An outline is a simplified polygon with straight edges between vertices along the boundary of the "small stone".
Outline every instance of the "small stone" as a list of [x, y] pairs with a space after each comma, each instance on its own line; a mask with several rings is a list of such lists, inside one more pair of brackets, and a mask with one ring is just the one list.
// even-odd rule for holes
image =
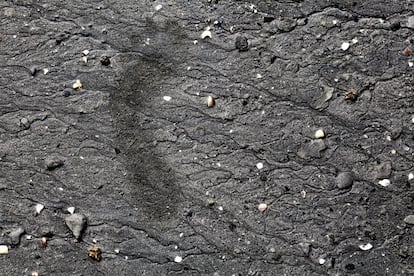
[[20, 127], [24, 129], [29, 129], [31, 125], [31, 122], [25, 117], [21, 119], [20, 122]]
[[115, 249], [114, 251], [117, 255], [118, 253], [119, 255], [120, 251], [119, 249]]
[[353, 185], [354, 176], [352, 172], [341, 172], [337, 175], [336, 179], [336, 183], [338, 188], [343, 189], [345, 189]]
[[0, 245], [0, 254], [4, 254], [2, 255], [8, 254], [9, 250], [8, 251], [8, 246], [6, 245]]
[[344, 51], [348, 50], [350, 46], [350, 43], [348, 42], [343, 42], [341, 45], [341, 49]]
[[45, 248], [47, 245], [47, 238], [46, 237], [42, 237], [41, 240], [40, 244], [41, 246], [41, 247]]
[[390, 185], [391, 183], [389, 179], [385, 179], [381, 180], [378, 182], [381, 186], [386, 187]]
[[49, 71], [49, 69], [45, 68], [43, 70], [44, 75], [46, 75]]
[[315, 132], [314, 137], [317, 139], [326, 137], [325, 136], [325, 134], [323, 130], [322, 129], [319, 129]]
[[369, 250], [373, 248], [373, 245], [369, 243], [361, 245], [360, 244], [359, 248], [364, 251], [365, 251]]
[[321, 265], [325, 264], [326, 260], [323, 258], [319, 258], [319, 264]]
[[50, 156], [46, 158], [45, 161], [46, 168], [51, 171], [64, 165], [64, 160], [61, 158], [57, 156]]
[[100, 261], [102, 258], [102, 253], [100, 248], [95, 246], [92, 246], [88, 251], [88, 256], [93, 259], [97, 261]]
[[414, 225], [414, 215], [409, 215], [404, 218], [404, 222], [407, 224]]
[[211, 207], [215, 205], [216, 203], [217, 202], [213, 199], [208, 199], [207, 201], [207, 205]]
[[80, 36], [81, 35], [85, 37], [89, 37], [90, 35], [90, 33], [85, 30], [83, 30], [80, 32]]
[[215, 101], [214, 97], [210, 96], [208, 96], [207, 101], [208, 108], [209, 107], [214, 107], [215, 103]]
[[35, 208], [36, 214], [36, 215], [40, 214], [42, 210], [43, 210], [45, 206], [41, 204], [36, 204]]
[[410, 181], [414, 179], [414, 174], [413, 173], [409, 173], [408, 176], [408, 180]]
[[208, 38], [212, 38], [212, 34], [210, 30], [206, 29], [208, 30], [203, 31], [201, 35], [202, 40], [203, 39]]
[[407, 27], [413, 29], [414, 29], [414, 16], [409, 16], [411, 17], [408, 17]]
[[87, 219], [84, 215], [78, 214], [71, 214], [71, 215], [65, 218], [66, 225], [67, 225], [69, 229], [70, 229], [77, 240], [79, 240], [80, 239], [82, 234], [86, 227], [87, 223]]
[[83, 55], [87, 56], [88, 54], [89, 56], [90, 51], [88, 50], [84, 50], [82, 51]]
[[403, 52], [403, 54], [407, 56], [411, 56], [412, 52], [412, 50], [408, 47], [406, 47]]
[[183, 262], [182, 261], [182, 257], [178, 256], [177, 255], [174, 259], [174, 262], [179, 263]]
[[261, 79], [264, 77], [262, 75], [258, 73], [257, 75], [256, 73], [256, 77], [257, 79]]
[[74, 214], [75, 211], [75, 207], [68, 207], [67, 210], [70, 214]]
[[155, 5], [155, 10], [158, 11], [162, 9], [164, 7], [160, 4], [156, 6]]
[[376, 167], [376, 174], [378, 179], [385, 179], [390, 177], [392, 172], [392, 165], [391, 161], [385, 161], [381, 163]]
[[244, 36], [237, 36], [235, 42], [235, 47], [241, 52], [250, 50], [249, 49], [249, 44], [248, 39]]
[[257, 169], [261, 170], [261, 168], [262, 170], [264, 166], [263, 163], [260, 162], [256, 164]]
[[410, 61], [409, 60], [408, 65], [409, 67], [413, 67], [414, 66], [414, 62]]
[[73, 85], [72, 84], [73, 89], [77, 90], [81, 90], [82, 88], [82, 84], [79, 79], [78, 80], [77, 79]]
[[88, 61], [88, 57], [86, 56], [84, 56], [80, 59], [86, 64]]
[[163, 99], [168, 102], [171, 101], [172, 97], [170, 96], [164, 96]]
[[71, 95], [71, 91], [68, 89], [64, 89], [63, 94], [61, 94], [65, 97], [69, 97]]
[[300, 242], [302, 243], [299, 243], [299, 245], [301, 249], [305, 256], [309, 256], [311, 248], [311, 245], [310, 244], [305, 242], [304, 243]]
[[103, 55], [102, 57], [101, 55], [100, 62], [103, 66], [109, 66], [111, 64], [110, 57], [109, 57], [105, 55]]
[[32, 272], [32, 274], [30, 275], [35, 276], [39, 276], [39, 273], [37, 272]]
[[266, 203], [262, 203], [258, 205], [258, 209], [260, 212], [264, 212], [267, 208], [268, 207]]
[[21, 237], [25, 232], [25, 230], [21, 227], [20, 227], [11, 231], [8, 235], [11, 240], [11, 243], [14, 245], [18, 245], [20, 243], [20, 239]]

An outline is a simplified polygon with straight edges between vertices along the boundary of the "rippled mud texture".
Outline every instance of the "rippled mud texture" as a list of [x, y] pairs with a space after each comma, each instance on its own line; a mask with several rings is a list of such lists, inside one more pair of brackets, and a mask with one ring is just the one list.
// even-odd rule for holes
[[[108, 275], [414, 275], [413, 216], [413, 170], [413, 58], [414, 4], [409, 1], [183, 1], [56, 1], [35, 1], [4, 1], [0, 3], [0, 86], [0, 232], [0, 245], [8, 245], [8, 254], [0, 255], [1, 275]], [[78, 241], [65, 222], [72, 211], [87, 218], [87, 225]], [[91, 248], [100, 253], [101, 261], [88, 256]], [[201, 35], [209, 27], [211, 38], [202, 39]], [[208, 108], [208, 96], [215, 98], [215, 105]], [[72, 89], [77, 79], [82, 83], [82, 89]], [[37, 203], [45, 206], [39, 213], [35, 212]]]

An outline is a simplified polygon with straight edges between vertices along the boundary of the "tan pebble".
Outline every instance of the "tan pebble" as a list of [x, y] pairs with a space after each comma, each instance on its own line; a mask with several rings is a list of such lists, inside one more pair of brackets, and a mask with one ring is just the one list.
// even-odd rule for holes
[[323, 130], [322, 129], [318, 129], [315, 133], [314, 137], [317, 139], [322, 138], [326, 137], [325, 136], [325, 134]]
[[101, 248], [99, 248], [95, 246], [91, 247], [88, 251], [88, 255], [89, 257], [98, 261], [100, 261], [102, 258], [102, 253], [100, 249]]

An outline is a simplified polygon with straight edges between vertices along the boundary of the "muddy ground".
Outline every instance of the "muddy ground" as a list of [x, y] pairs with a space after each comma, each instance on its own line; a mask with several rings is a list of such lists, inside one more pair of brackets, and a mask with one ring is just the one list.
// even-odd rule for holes
[[[414, 1], [356, 0], [251, 1], [203, 0], [198, 1], [98, 0], [91, 1], [3, 0], [0, 4], [0, 245], [5, 245], [9, 252], [0, 256], [0, 275], [85, 275], [414, 275], [414, 165], [414, 117], [413, 64]], [[67, 224], [71, 212], [86, 216], [87, 225], [78, 241]], [[101, 261], [88, 257], [88, 250], [94, 246], [102, 251]], [[215, 106], [207, 107], [207, 96], [215, 98]]]

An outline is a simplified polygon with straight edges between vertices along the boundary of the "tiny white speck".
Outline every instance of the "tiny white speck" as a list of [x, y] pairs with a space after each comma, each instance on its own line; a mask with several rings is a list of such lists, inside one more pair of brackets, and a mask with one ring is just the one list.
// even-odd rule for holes
[[414, 63], [410, 61], [409, 60], [408, 65], [409, 67], [413, 67], [414, 65]]
[[189, 65], [187, 68], [187, 71], [190, 71], [191, 69], [191, 67]]
[[262, 75], [258, 73], [257, 75], [256, 73], [256, 78], [259, 79], [263, 78], [263, 76]]
[[231, 129], [230, 128], [229, 133], [233, 133], [233, 129]]
[[49, 69], [45, 68], [43, 70], [44, 75], [46, 75], [49, 71]]
[[324, 258], [320, 258], [319, 261], [320, 266], [321, 265], [325, 264], [326, 260]]
[[220, 163], [216, 163], [217, 166], [220, 167], [221, 167], [221, 164]]
[[414, 174], [413, 173], [409, 173], [408, 176], [408, 180], [413, 180], [414, 178]]
[[390, 185], [391, 183], [389, 179], [385, 179], [381, 180], [378, 182], [381, 186], [386, 187]]
[[87, 56], [88, 54], [89, 56], [90, 51], [88, 50], [84, 50], [82, 51], [83, 55]]
[[335, 78], [334, 81], [337, 82], [340, 80], [337, 78]]
[[193, 43], [195, 46], [198, 42], [198, 40], [194, 40]]
[[414, 116], [411, 120], [412, 123], [414, 123]]
[[391, 154], [395, 155], [397, 152], [395, 149], [392, 149], [391, 152]]
[[390, 138], [392, 137], [388, 135], [387, 137], [386, 135], [386, 140], [389, 141], [393, 140]]
[[264, 166], [263, 163], [260, 162], [256, 164], [256, 166], [259, 170], [263, 169]]
[[304, 198], [306, 198], [306, 191], [302, 190], [301, 192], [301, 196]]
[[13, 35], [13, 38], [17, 38], [17, 35]]
[[348, 42], [343, 42], [341, 46], [341, 49], [344, 51], [348, 50], [349, 46], [350, 48], [350, 43]]
[[184, 233], [180, 233], [179, 236], [180, 238], [184, 236]]
[[218, 207], [219, 211], [223, 211], [223, 207], [221, 206]]
[[203, 39], [208, 38], [212, 38], [212, 34], [210, 30], [206, 29], [208, 30], [203, 31], [200, 37]]
[[75, 207], [68, 207], [67, 210], [70, 214], [74, 214], [75, 211]]
[[366, 244], [360, 245], [359, 248], [364, 251], [365, 251], [369, 250], [373, 248], [372, 244], [368, 243]]
[[41, 204], [36, 204], [35, 209], [37, 214], [40, 214], [42, 210], [43, 210], [45, 206]]
[[353, 44], [355, 44], [359, 41], [358, 40], [357, 38], [353, 38], [352, 41]]
[[337, 20], [333, 20], [332, 22], [335, 26], [338, 22]]
[[162, 9], [163, 7], [163, 6], [159, 4], [160, 5], [155, 6], [155, 10], [158, 11]]
[[80, 159], [84, 160], [84, 157], [82, 156], [80, 156]]
[[125, 256], [125, 260], [128, 260], [128, 256]]
[[117, 255], [118, 253], [119, 255], [120, 251], [119, 249], [115, 249], [114, 251]]
[[65, 190], [61, 187], [57, 188], [61, 191]]
[[174, 262], [179, 263], [183, 262], [182, 261], [182, 257], [178, 256], [177, 255], [174, 259]]
[[94, 242], [92, 243], [97, 243], [97, 240], [95, 239], [91, 240]]
[[364, 134], [363, 137], [364, 138], [366, 138], [367, 140], [368, 136], [369, 135]]
[[26, 238], [26, 240], [31, 240], [32, 238], [32, 236], [31, 235], [27, 235]]
[[164, 96], [163, 99], [168, 102], [169, 100], [170, 102], [172, 98], [169, 96]]

